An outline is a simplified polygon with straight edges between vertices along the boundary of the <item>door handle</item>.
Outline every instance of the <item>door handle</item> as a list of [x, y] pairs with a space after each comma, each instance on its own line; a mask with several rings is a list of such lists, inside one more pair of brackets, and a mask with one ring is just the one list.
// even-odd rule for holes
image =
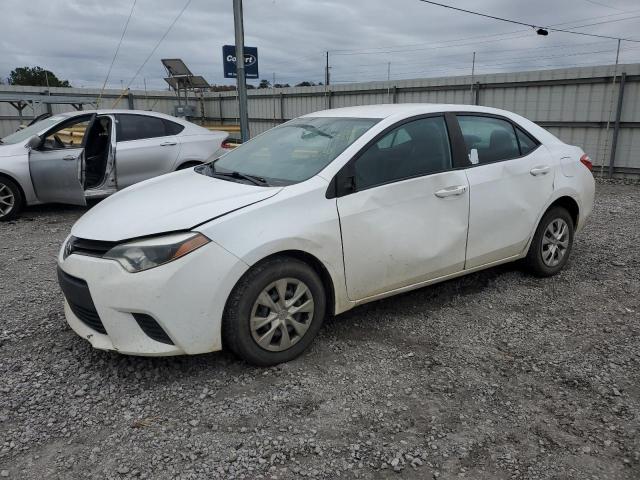
[[453, 196], [458, 196], [464, 194], [467, 190], [467, 186], [463, 185], [448, 187], [439, 191], [435, 192], [435, 196], [439, 198], [443, 198]]
[[79, 157], [77, 157], [73, 155], [67, 155], [62, 158], [62, 159], [66, 161], [72, 161], [77, 159]]
[[160, 144], [160, 146], [172, 146], [177, 144], [177, 142], [173, 141], [168, 141]]
[[546, 165], [545, 166], [541, 166], [535, 167], [534, 168], [530, 170], [530, 174], [534, 176], [544, 175], [550, 172], [550, 167]]

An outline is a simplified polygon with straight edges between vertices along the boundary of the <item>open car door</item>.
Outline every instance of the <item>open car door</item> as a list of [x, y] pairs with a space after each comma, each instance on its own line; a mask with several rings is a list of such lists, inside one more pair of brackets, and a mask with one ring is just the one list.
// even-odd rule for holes
[[37, 148], [31, 150], [29, 154], [29, 166], [32, 182], [38, 199], [42, 202], [53, 202], [77, 205], [86, 205], [84, 186], [85, 153], [84, 144], [87, 129], [94, 119], [94, 115], [83, 115], [58, 124], [45, 134], [41, 145]]

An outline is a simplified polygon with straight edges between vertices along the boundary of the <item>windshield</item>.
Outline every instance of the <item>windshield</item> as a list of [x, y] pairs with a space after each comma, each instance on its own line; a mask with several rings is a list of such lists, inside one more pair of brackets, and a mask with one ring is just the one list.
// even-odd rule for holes
[[57, 116], [47, 118], [3, 138], [1, 140], [3, 144], [14, 144], [22, 142], [44, 130], [46, 130], [64, 119], [65, 117]]
[[261, 178], [273, 185], [286, 185], [307, 180], [319, 172], [363, 134], [379, 121], [379, 119], [349, 118], [308, 117], [299, 118], [272, 129], [231, 151], [214, 162], [215, 171], [227, 171]]

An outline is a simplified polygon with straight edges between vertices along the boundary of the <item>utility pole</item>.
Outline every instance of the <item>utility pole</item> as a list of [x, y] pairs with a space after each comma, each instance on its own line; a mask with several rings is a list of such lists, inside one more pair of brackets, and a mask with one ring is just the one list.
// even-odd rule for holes
[[276, 78], [276, 74], [277, 73], [273, 72], [273, 82], [271, 88], [272, 88], [273, 96], [273, 119], [274, 127], [276, 124], [276, 108], [277, 100], [275, 92]]
[[329, 68], [330, 70], [329, 63], [329, 53], [327, 50], [326, 54], [326, 58], [325, 75], [325, 85], [327, 85], [327, 87], [330, 83], [330, 77]]
[[476, 53], [474, 50], [473, 54], [472, 65], [471, 77], [470, 98], [470, 105], [474, 103], [473, 97], [474, 85], [475, 63]]
[[387, 103], [391, 103], [390, 98], [390, 74], [391, 62], [388, 62], [387, 69], [387, 80], [388, 84], [387, 93]]
[[242, 0], [233, 0], [234, 23], [235, 33], [236, 66], [238, 99], [239, 103], [239, 110], [240, 130], [242, 142], [246, 142], [249, 138], [249, 129], [245, 70], [244, 51], [244, 40], [243, 23]]
[[143, 77], [144, 88], [145, 92], [145, 101], [147, 109], [149, 108], [149, 103], [147, 87], [146, 81], [146, 77]]
[[617, 47], [615, 64], [614, 69], [613, 78], [611, 88], [610, 103], [609, 114], [606, 125], [605, 132], [605, 143], [604, 150], [602, 154], [602, 162], [600, 166], [600, 173], [601, 179], [604, 175], [605, 156], [608, 150], [609, 135], [610, 125], [612, 119], [613, 107], [613, 100], [615, 92], [615, 87], [618, 67], [619, 61], [619, 57], [621, 44], [621, 40], [619, 37], [617, 40]]

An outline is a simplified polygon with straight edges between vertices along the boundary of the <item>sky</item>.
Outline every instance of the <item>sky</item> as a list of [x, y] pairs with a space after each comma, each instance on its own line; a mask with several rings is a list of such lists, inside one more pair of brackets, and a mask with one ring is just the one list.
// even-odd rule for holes
[[[475, 16], [412, 0], [244, 0], [245, 45], [258, 47], [260, 76], [270, 81], [293, 84], [304, 81], [324, 81], [325, 52], [329, 52], [331, 84], [471, 74], [473, 51], [477, 52], [475, 70], [477, 74], [615, 63], [617, 41], [613, 40], [554, 32], [545, 37], [536, 35], [534, 29]], [[194, 74], [202, 75], [212, 84], [234, 84], [235, 80], [223, 78], [222, 45], [234, 43], [232, 0], [0, 0], [3, 14], [0, 18], [0, 77], [5, 78], [17, 66], [42, 66], [77, 87], [102, 87], [134, 1], [133, 12], [106, 87], [142, 89], [146, 81], [148, 89], [166, 89], [161, 58], [182, 58]], [[577, 30], [581, 32], [640, 40], [640, 2], [632, 0], [439, 0], [442, 3], [537, 25]], [[640, 43], [622, 41], [620, 63], [640, 62]], [[185, 12], [175, 21], [186, 4]]]

